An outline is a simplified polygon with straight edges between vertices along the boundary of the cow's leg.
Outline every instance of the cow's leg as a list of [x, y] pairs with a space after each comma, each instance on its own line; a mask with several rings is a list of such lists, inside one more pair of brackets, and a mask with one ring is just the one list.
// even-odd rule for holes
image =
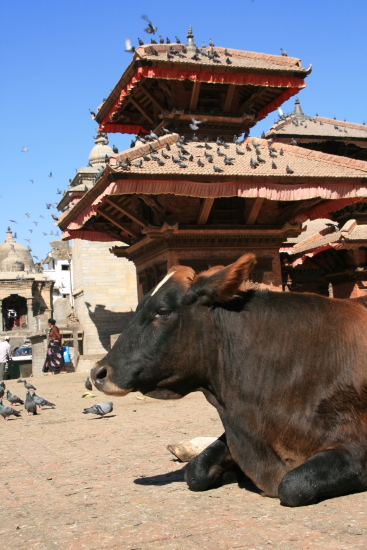
[[346, 450], [335, 450], [331, 449], [318, 453], [301, 465], [285, 475], [279, 486], [278, 493], [281, 504], [292, 507], [303, 506], [317, 502], [320, 498], [333, 497], [355, 492], [363, 491], [367, 489], [366, 478], [361, 463], [357, 460]]
[[223, 476], [226, 471], [233, 469], [236, 465], [231, 456], [226, 443], [226, 435], [224, 434], [203, 451], [189, 462], [185, 470], [185, 480], [192, 491], [202, 491], [220, 486], [223, 482]]

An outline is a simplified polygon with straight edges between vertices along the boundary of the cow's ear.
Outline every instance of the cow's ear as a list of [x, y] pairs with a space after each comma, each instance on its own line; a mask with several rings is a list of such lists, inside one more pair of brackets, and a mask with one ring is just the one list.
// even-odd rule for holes
[[242, 283], [246, 280], [256, 263], [256, 258], [254, 254], [246, 254], [240, 258], [234, 263], [226, 267], [219, 269], [216, 267], [200, 274], [195, 280], [185, 297], [184, 301], [187, 305], [198, 300], [204, 305], [211, 305], [217, 302], [227, 302], [236, 296]]

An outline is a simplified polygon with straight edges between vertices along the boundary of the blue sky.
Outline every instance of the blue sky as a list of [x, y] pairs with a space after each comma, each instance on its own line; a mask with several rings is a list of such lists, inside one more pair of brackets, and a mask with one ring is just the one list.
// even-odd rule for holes
[[[130, 54], [125, 53], [125, 37], [130, 36], [136, 45], [138, 36], [149, 42], [150, 37], [143, 30], [142, 14], [147, 13], [164, 37], [178, 35], [184, 43], [189, 25], [193, 25], [195, 39], [198, 45], [211, 39], [219, 46], [276, 54], [284, 47], [289, 55], [301, 58], [305, 67], [313, 63], [313, 72], [307, 79], [307, 87], [299, 96], [305, 114], [335, 117], [361, 123], [367, 118], [365, 92], [367, 82], [366, 41], [367, 2], [360, 0], [235, 0], [200, 2], [189, 0], [183, 2], [141, 1], [137, 10], [137, 2], [84, 0], [45, 1], [3, 0], [0, 10], [1, 82], [0, 95], [1, 103], [0, 242], [4, 239], [7, 225], [17, 232], [18, 241], [25, 245], [30, 237], [33, 254], [43, 259], [49, 250], [50, 230], [56, 231], [50, 214], [56, 210], [46, 210], [46, 203], [57, 203], [60, 198], [56, 193], [57, 188], [65, 190], [76, 169], [86, 165], [97, 126], [89, 114], [89, 108], [96, 109], [117, 82], [131, 59]], [[110, 143], [118, 146], [120, 150], [129, 146], [131, 136], [110, 134]], [[259, 135], [273, 123], [276, 113], [272, 113], [252, 131], [252, 135]], [[293, 109], [294, 98], [282, 107], [287, 112]], [[20, 151], [24, 145], [30, 150], [26, 154]], [[17, 220], [18, 224], [10, 223], [9, 219]]]

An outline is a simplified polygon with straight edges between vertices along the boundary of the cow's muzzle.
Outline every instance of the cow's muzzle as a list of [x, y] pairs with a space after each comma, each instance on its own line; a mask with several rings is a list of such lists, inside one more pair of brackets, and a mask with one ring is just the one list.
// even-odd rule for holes
[[95, 367], [91, 371], [91, 378], [93, 383], [98, 390], [104, 392], [105, 394], [112, 395], [123, 396], [128, 394], [132, 390], [121, 388], [114, 383], [111, 379], [112, 369], [109, 365], [100, 365], [97, 363]]

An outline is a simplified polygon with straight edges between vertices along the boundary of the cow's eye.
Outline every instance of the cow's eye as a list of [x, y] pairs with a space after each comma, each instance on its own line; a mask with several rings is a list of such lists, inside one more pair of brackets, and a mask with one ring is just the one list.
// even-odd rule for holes
[[166, 318], [171, 314], [171, 310], [170, 310], [166, 308], [159, 308], [155, 314], [155, 317], [158, 318]]

